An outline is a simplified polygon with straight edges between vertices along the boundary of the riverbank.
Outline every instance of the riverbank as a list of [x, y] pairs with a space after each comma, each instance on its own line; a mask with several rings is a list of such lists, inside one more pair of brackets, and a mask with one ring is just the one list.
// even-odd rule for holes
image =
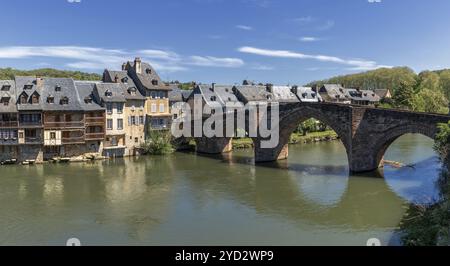
[[[333, 141], [339, 139], [338, 135], [332, 130], [327, 130], [329, 131], [307, 133], [309, 134], [305, 135], [297, 133], [293, 133], [290, 139], [289, 144], [306, 144], [311, 143], [322, 142]], [[251, 138], [242, 138], [238, 139], [234, 139], [232, 144], [234, 150], [249, 149], [253, 149], [253, 142]]]

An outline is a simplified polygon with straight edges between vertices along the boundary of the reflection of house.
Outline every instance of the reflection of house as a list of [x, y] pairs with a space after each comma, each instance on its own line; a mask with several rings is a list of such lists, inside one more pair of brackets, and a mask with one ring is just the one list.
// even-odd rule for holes
[[315, 103], [323, 101], [322, 100], [321, 95], [317, 93], [310, 87], [304, 87], [294, 86], [292, 89], [292, 91], [297, 97], [300, 101], [301, 102], [315, 102]]
[[0, 161], [9, 160], [17, 158], [18, 152], [18, 112], [16, 102], [16, 93], [15, 82], [12, 80], [7, 80], [5, 81], [0, 81]]
[[118, 83], [97, 83], [95, 87], [93, 95], [96, 102], [106, 109], [106, 135], [103, 147], [103, 152], [106, 157], [121, 157], [125, 155], [126, 144], [125, 141], [125, 129], [124, 125], [125, 117], [124, 109], [126, 101], [123, 91], [125, 87], [124, 84]]

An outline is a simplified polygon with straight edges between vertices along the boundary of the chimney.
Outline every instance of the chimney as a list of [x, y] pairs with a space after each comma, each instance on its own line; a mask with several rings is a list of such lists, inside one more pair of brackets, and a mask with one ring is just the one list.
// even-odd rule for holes
[[42, 77], [40, 76], [36, 76], [36, 86], [38, 87], [43, 85], [43, 81], [44, 81]]
[[293, 92], [295, 94], [299, 93], [298, 92], [298, 87], [299, 86], [295, 85], [293, 87], [292, 85], [291, 92]]
[[120, 76], [116, 75], [115, 74], [114, 83], [119, 83], [119, 77]]
[[141, 58], [137, 57], [136, 57], [134, 62], [134, 66], [136, 73], [141, 74], [142, 74], [142, 67], [141, 62], [142, 64]]
[[123, 63], [122, 66], [122, 71], [126, 71], [127, 69], [127, 63]]
[[266, 84], [266, 91], [272, 93], [273, 93], [273, 85], [271, 84]]
[[211, 90], [214, 91], [215, 91], [215, 87], [216, 83], [212, 83], [212, 85]]

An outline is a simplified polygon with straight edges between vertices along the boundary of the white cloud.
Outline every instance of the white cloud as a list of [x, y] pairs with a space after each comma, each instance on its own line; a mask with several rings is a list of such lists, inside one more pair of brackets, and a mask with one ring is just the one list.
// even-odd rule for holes
[[68, 3], [81, 3], [81, 0], [67, 0]]
[[316, 37], [307, 36], [299, 38], [300, 41], [305, 42], [311, 42], [320, 41], [321, 39]]
[[367, 0], [369, 4], [370, 3], [380, 3], [383, 1], [381, 0]]
[[236, 28], [243, 30], [249, 31], [253, 30], [253, 27], [245, 25], [236, 25]]
[[39, 57], [44, 58], [54, 58], [64, 60], [66, 66], [71, 68], [84, 69], [99, 70], [107, 68], [116, 69], [120, 67], [122, 63], [139, 55], [144, 60], [149, 62], [161, 72], [174, 72], [188, 70], [188, 66], [202, 66], [225, 67], [240, 67], [244, 65], [244, 61], [238, 58], [222, 58], [210, 56], [182, 56], [172, 51], [164, 50], [146, 49], [134, 51], [127, 51], [123, 50], [76, 46], [11, 46], [7, 47], [0, 47], [0, 59], [23, 59]]
[[221, 67], [240, 67], [244, 65], [244, 61], [240, 59], [236, 58], [220, 58], [208, 56], [204, 57], [205, 56], [191, 56], [189, 61], [185, 63], [192, 65], [202, 66]]
[[244, 53], [252, 54], [269, 57], [285, 58], [298, 59], [306, 59], [339, 64], [348, 65], [350, 70], [367, 70], [374, 69], [382, 67], [389, 67], [391, 66], [379, 65], [374, 61], [359, 59], [343, 59], [339, 57], [324, 55], [311, 55], [295, 52], [284, 50], [274, 50], [264, 49], [252, 47], [240, 47], [237, 51]]

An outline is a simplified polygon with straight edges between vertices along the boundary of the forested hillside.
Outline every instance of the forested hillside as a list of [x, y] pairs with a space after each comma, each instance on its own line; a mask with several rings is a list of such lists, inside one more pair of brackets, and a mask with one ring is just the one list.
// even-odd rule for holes
[[32, 70], [19, 70], [11, 68], [0, 68], [0, 80], [14, 79], [14, 76], [40, 76], [45, 77], [68, 78], [72, 78], [78, 80], [101, 80], [102, 76], [98, 74], [94, 73], [88, 73], [77, 71], [56, 70], [56, 69], [47, 68]]
[[434, 71], [424, 71], [418, 74], [408, 67], [398, 67], [390, 69], [383, 68], [356, 74], [334, 77], [326, 80], [311, 82], [308, 86], [321, 85], [327, 83], [333, 83], [342, 84], [346, 87], [358, 87], [362, 89], [390, 89], [393, 94], [393, 101], [387, 101], [382, 104], [386, 107], [390, 107], [406, 109], [417, 111], [440, 113], [448, 113], [448, 102], [450, 98], [450, 69]]

